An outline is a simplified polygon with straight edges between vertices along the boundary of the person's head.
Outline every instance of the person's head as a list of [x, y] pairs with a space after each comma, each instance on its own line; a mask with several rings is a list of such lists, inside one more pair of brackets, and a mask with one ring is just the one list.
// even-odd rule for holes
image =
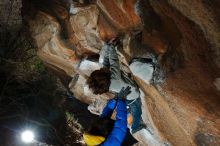
[[114, 121], [108, 118], [98, 118], [97, 120], [93, 121], [93, 122], [89, 128], [84, 132], [83, 137], [85, 142], [89, 145], [89, 144], [92, 145], [98, 145], [105, 141], [105, 140], [108, 136], [112, 130], [114, 125]]
[[96, 94], [102, 94], [109, 91], [110, 81], [111, 77], [110, 77], [111, 75], [110, 70], [107, 68], [101, 68], [101, 69], [93, 71], [90, 76], [87, 80], [87, 83], [89, 87], [95, 95]]

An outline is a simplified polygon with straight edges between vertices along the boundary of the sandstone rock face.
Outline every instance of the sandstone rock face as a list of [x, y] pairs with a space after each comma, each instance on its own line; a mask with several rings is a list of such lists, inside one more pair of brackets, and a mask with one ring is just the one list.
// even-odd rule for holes
[[[109, 95], [101, 95], [102, 102], [97, 102], [100, 97], [91, 93], [85, 88], [86, 82], [85, 73], [75, 72], [74, 68], [83, 57], [98, 54], [101, 49], [103, 42], [119, 34], [123, 39], [123, 47], [119, 49], [119, 56], [121, 63], [128, 67], [128, 62], [135, 57], [145, 57], [153, 54], [159, 64], [161, 71], [165, 73], [165, 78], [162, 84], [150, 84], [139, 78], [133, 73], [136, 82], [146, 95], [142, 96], [144, 119], [158, 139], [161, 141], [165, 141], [174, 146], [207, 145], [220, 145], [220, 121], [219, 117], [220, 109], [220, 102], [219, 79], [220, 77], [219, 64], [220, 33], [219, 28], [220, 24], [218, 7], [220, 3], [216, 0], [208, 2], [200, 0], [193, 1], [187, 0], [183, 1], [167, 0], [160, 0], [156, 1], [140, 0], [141, 10], [147, 9], [145, 16], [137, 14], [134, 9], [136, 0], [98, 0], [93, 3], [86, 5], [81, 4], [76, 14], [67, 14], [70, 7], [61, 6], [53, 11], [67, 11], [65, 17], [61, 17], [62, 13], [58, 13], [52, 14], [43, 10], [39, 10], [35, 16], [28, 20], [32, 36], [35, 41], [38, 48], [38, 55], [47, 65], [54, 68], [58, 68], [64, 71], [66, 75], [74, 78], [69, 85], [70, 90], [74, 93], [77, 98], [86, 103], [93, 104], [92, 108], [97, 108], [94, 113], [99, 114]], [[61, 37], [64, 30], [69, 34], [67, 38]], [[53, 0], [57, 5], [60, 0]], [[78, 80], [74, 80], [77, 74], [78, 73]]]
[[98, 32], [98, 24], [97, 26], [99, 13], [97, 6], [96, 5], [92, 5], [90, 6], [85, 8], [78, 11], [77, 14], [70, 16], [70, 23], [73, 29], [74, 33], [74, 34], [77, 38], [82, 46], [88, 50], [94, 53], [98, 53], [102, 45], [102, 41], [99, 37]]
[[217, 56], [216, 56], [215, 60], [219, 68], [220, 62], [219, 58], [220, 38], [219, 19], [220, 15], [219, 10], [217, 10], [218, 5], [219, 7], [219, 2], [215, 1], [210, 2], [202, 1], [193, 1], [195, 2], [189, 1], [179, 1], [169, 0], [168, 2], [173, 6], [179, 10], [182, 14], [191, 20], [196, 24], [199, 25], [200, 29], [203, 31], [205, 38], [209, 41], [214, 52], [215, 52]]
[[69, 75], [73, 75], [74, 73], [73, 69], [72, 68], [75, 62], [75, 52], [65, 46], [63, 41], [61, 40], [59, 35], [60, 33], [60, 26], [56, 21], [55, 19], [48, 15], [42, 12], [39, 12], [34, 20], [29, 21], [31, 34], [35, 41], [35, 42], [38, 47], [38, 56], [48, 64], [55, 66], [60, 69], [64, 71]]

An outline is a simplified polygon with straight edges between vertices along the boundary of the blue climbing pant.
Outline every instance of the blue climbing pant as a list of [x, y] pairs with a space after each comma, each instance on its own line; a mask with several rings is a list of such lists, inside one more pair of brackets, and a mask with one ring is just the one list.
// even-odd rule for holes
[[130, 100], [126, 100], [126, 102], [128, 109], [128, 114], [129, 112], [132, 116], [132, 121], [131, 130], [132, 134], [142, 129], [143, 127], [143, 125], [141, 123], [141, 117], [142, 113], [141, 106], [141, 98], [136, 98], [138, 99]]

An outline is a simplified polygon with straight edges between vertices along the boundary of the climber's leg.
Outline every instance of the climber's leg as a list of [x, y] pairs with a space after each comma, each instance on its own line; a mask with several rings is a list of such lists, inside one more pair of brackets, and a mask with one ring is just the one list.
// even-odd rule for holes
[[132, 116], [132, 120], [131, 131], [132, 134], [142, 145], [147, 146], [161, 146], [164, 144], [160, 144], [160, 143], [153, 135], [150, 131], [148, 131], [142, 122], [141, 117], [142, 113], [141, 108], [141, 100], [139, 97], [138, 99], [130, 101], [128, 101], [129, 109], [130, 107], [129, 111]]
[[143, 128], [144, 128], [143, 124], [141, 124], [141, 117], [142, 113], [141, 106], [141, 100], [142, 99], [138, 98], [137, 99], [129, 101], [130, 100], [127, 100], [127, 104], [129, 107], [130, 114], [132, 115], [132, 122], [131, 129], [131, 133], [134, 133], [142, 129]]

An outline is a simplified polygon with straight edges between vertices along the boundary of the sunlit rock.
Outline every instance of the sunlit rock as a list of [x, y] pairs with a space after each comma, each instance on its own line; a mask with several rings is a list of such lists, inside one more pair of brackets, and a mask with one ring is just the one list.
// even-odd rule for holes
[[98, 22], [99, 11], [96, 5], [92, 5], [81, 9], [83, 8], [79, 8], [77, 12], [73, 15], [70, 16], [70, 23], [73, 29], [75, 35], [79, 41], [80, 44], [86, 49], [94, 53], [98, 53], [102, 45], [102, 41], [99, 36], [98, 31], [97, 21]]
[[57, 67], [65, 71], [70, 76], [74, 74], [73, 70], [72, 68], [76, 61], [75, 58], [75, 52], [66, 46], [64, 42], [61, 40], [60, 33], [60, 26], [56, 20], [52, 17], [45, 13], [41, 12], [39, 12], [36, 16], [34, 20], [29, 21], [30, 29], [33, 38], [38, 48], [38, 56], [44, 61], [49, 64]]

